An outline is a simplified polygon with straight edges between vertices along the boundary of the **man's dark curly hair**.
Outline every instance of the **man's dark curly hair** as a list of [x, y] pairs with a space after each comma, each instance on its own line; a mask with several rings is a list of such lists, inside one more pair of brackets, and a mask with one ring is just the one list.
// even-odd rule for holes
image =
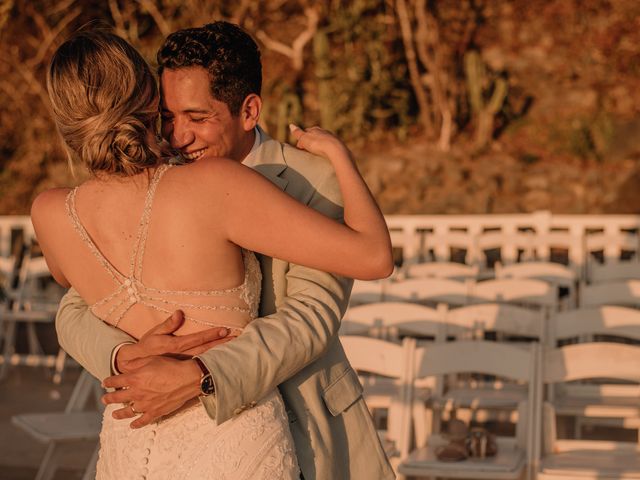
[[209, 73], [211, 94], [213, 98], [226, 104], [232, 115], [237, 116], [240, 112], [244, 100], [250, 94], [260, 95], [262, 80], [260, 53], [257, 45], [250, 35], [237, 25], [222, 20], [196, 28], [185, 29], [174, 32], [168, 36], [157, 54], [158, 70], [160, 76], [165, 69], [176, 69], [194, 66], [204, 67]]

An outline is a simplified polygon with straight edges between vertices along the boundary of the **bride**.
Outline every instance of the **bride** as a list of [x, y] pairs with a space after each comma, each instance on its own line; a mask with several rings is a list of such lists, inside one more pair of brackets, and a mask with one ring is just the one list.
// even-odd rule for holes
[[[66, 41], [55, 53], [48, 72], [47, 84], [55, 121], [71, 159], [81, 162], [93, 175], [76, 189], [53, 189], [38, 195], [32, 207], [32, 221], [48, 265], [55, 279], [64, 286], [74, 286], [97, 317], [138, 339], [177, 309], [185, 311], [185, 323], [175, 334], [188, 334], [214, 326], [227, 326], [236, 336], [256, 316], [260, 294], [260, 269], [253, 251], [342, 275], [366, 280], [388, 276], [392, 268], [390, 241], [384, 219], [355, 166], [349, 150], [334, 136], [320, 128], [292, 129], [299, 147], [331, 161], [344, 197], [344, 225], [298, 203], [249, 168], [227, 158], [203, 159], [181, 166], [167, 164], [155, 137], [158, 100], [157, 86], [149, 68], [138, 52], [121, 38], [103, 31], [83, 32]], [[299, 478], [294, 448], [281, 398], [275, 390], [250, 409], [220, 425], [213, 423], [198, 400], [186, 403], [177, 413], [138, 430], [112, 418], [113, 405], [106, 409], [103, 424], [97, 478], [128, 478], [143, 470], [151, 479], [198, 478]]]

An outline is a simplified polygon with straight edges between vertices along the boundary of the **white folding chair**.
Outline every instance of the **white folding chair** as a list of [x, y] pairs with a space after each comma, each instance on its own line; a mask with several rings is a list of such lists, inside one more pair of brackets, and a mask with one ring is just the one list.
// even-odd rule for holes
[[405, 269], [405, 275], [407, 279], [416, 278], [440, 278], [463, 281], [469, 279], [476, 280], [479, 270], [477, 265], [468, 265], [460, 263], [448, 262], [432, 262], [416, 263], [407, 265]]
[[[492, 420], [504, 420], [515, 421], [517, 405], [527, 398], [526, 386], [519, 383], [466, 375], [455, 375], [436, 383], [437, 387], [430, 406], [438, 412], [433, 419], [433, 429], [436, 433], [440, 428], [440, 417], [446, 419], [453, 416], [466, 421], [486, 422]], [[444, 335], [449, 339], [460, 340], [483, 340], [488, 332], [494, 334], [499, 342], [539, 341], [544, 338], [547, 318], [544, 311], [531, 309], [509, 304], [487, 303], [466, 306], [447, 310]]]
[[592, 284], [630, 280], [640, 280], [640, 263], [636, 260], [629, 260], [627, 261], [610, 261], [603, 263], [592, 262], [589, 267], [588, 280]]
[[479, 252], [485, 253], [493, 250], [499, 252], [497, 256], [499, 262], [506, 264], [510, 264], [519, 260], [519, 256], [521, 256], [520, 260], [528, 260], [533, 259], [533, 244], [534, 232], [524, 232], [518, 231], [510, 233], [499, 231], [487, 231], [479, 235], [476, 240], [477, 248]]
[[355, 336], [341, 336], [341, 342], [351, 365], [361, 377], [363, 385], [363, 397], [373, 415], [377, 409], [388, 410], [386, 431], [378, 431], [388, 456], [393, 459], [404, 456], [408, 453], [408, 434], [404, 430], [408, 428], [410, 411], [405, 405], [409, 395], [408, 389], [411, 388], [410, 367], [415, 347], [415, 341], [409, 338], [405, 339], [401, 345], [374, 338]]
[[541, 280], [527, 279], [498, 279], [494, 280], [487, 280], [474, 284], [470, 294], [470, 299], [469, 303], [485, 303], [489, 302], [510, 303], [533, 307], [543, 309], [550, 311], [557, 310], [558, 302], [556, 290], [553, 286]]
[[496, 479], [507, 478], [518, 479], [526, 472], [533, 459], [533, 424], [535, 393], [535, 377], [538, 346], [535, 342], [522, 346], [480, 341], [463, 341], [424, 346], [416, 349], [415, 378], [419, 379], [427, 376], [463, 373], [482, 373], [522, 382], [528, 385], [527, 400], [519, 404], [515, 438], [497, 437], [498, 450], [496, 456], [480, 459], [474, 458], [456, 462], [449, 462], [438, 460], [436, 452], [439, 447], [448, 444], [444, 435], [432, 434], [426, 441], [426, 445], [413, 451], [402, 460], [397, 470], [404, 475], [456, 478], [481, 478]]
[[561, 289], [566, 289], [568, 296], [568, 307], [575, 307], [577, 299], [576, 292], [578, 278], [578, 274], [573, 270], [568, 267], [558, 263], [548, 262], [523, 262], [506, 265], [496, 264], [495, 269], [495, 275], [496, 279], [531, 279], [540, 280], [551, 284], [557, 288], [559, 293]]
[[478, 253], [476, 247], [476, 240], [474, 235], [468, 232], [456, 231], [438, 231], [430, 233], [426, 233], [424, 237], [424, 250], [428, 253], [432, 252], [436, 262], [446, 262], [451, 261], [455, 249], [461, 253], [461, 260], [466, 264], [475, 264], [478, 260]]
[[[345, 315], [341, 327], [341, 333], [372, 336], [395, 342], [399, 342], [402, 337], [410, 337], [422, 340], [444, 341], [444, 324], [447, 308], [445, 304], [439, 304], [436, 309], [417, 304], [396, 302], [386, 302], [359, 306], [349, 309]], [[433, 428], [433, 419], [425, 405], [426, 401], [434, 392], [442, 390], [440, 378], [431, 377], [415, 384], [415, 395], [414, 414], [416, 438], [424, 438]], [[389, 391], [393, 391], [396, 387], [392, 385], [383, 387], [384, 380], [376, 379], [375, 388], [379, 391], [385, 388]], [[367, 388], [367, 378], [364, 383]]]
[[351, 292], [349, 303], [350, 306], [355, 306], [370, 303], [382, 302], [384, 299], [384, 291], [386, 283], [382, 281], [369, 281], [355, 280]]
[[[34, 480], [51, 480], [54, 476], [62, 454], [65, 447], [71, 448], [79, 442], [97, 442], [101, 428], [103, 407], [99, 399], [102, 394], [102, 390], [98, 381], [87, 372], [83, 370], [75, 385], [70, 398], [63, 412], [21, 414], [11, 417], [12, 424], [24, 431], [38, 441], [47, 444], [47, 449]], [[95, 479], [95, 468], [97, 460], [98, 445], [86, 468], [83, 480]], [[95, 401], [95, 409], [86, 411], [85, 408], [92, 395]]]
[[545, 311], [526, 308], [515, 304], [489, 302], [475, 304], [447, 310], [445, 320], [445, 332], [446, 336], [458, 339], [483, 339], [486, 332], [495, 332], [505, 336], [521, 337], [538, 340], [542, 339], [545, 334], [546, 324]]
[[579, 302], [579, 306], [582, 308], [606, 305], [615, 305], [633, 307], [637, 308], [640, 307], [640, 280], [627, 280], [591, 285], [581, 285]]
[[557, 385], [564, 382], [597, 378], [607, 378], [628, 381], [636, 384], [640, 383], [640, 347], [602, 342], [586, 344], [575, 344], [545, 351], [542, 358], [539, 376], [538, 394], [539, 416], [543, 421], [537, 423], [537, 428], [542, 428], [542, 435], [536, 431], [537, 444], [542, 446], [536, 452], [536, 461], [537, 478], [541, 480], [577, 479], [640, 479], [640, 447], [637, 442], [578, 440], [562, 440], [557, 438], [555, 423], [556, 412], [552, 404], [541, 402], [543, 385]]
[[360, 335], [369, 336], [391, 340], [397, 340], [402, 336], [408, 336], [421, 338], [426, 337], [436, 338], [442, 333], [446, 311], [446, 307], [443, 303], [436, 309], [417, 304], [398, 302], [381, 302], [357, 306], [348, 309], [341, 323], [340, 333], [344, 335]]
[[[9, 365], [19, 365], [56, 367], [56, 380], [59, 381], [60, 375], [66, 356], [61, 349], [57, 355], [48, 355], [44, 353], [36, 333], [36, 324], [53, 324], [62, 291], [56, 289], [56, 294], [52, 297], [39, 290], [37, 282], [52, 277], [45, 262], [44, 257], [33, 257], [28, 253], [23, 259], [17, 275], [17, 286], [10, 289], [5, 308], [0, 311], [0, 323], [4, 328], [4, 342], [2, 354], [0, 361], [0, 379], [6, 375]], [[19, 322], [26, 325], [29, 354], [25, 355], [15, 354], [16, 329]]]
[[443, 303], [449, 305], [464, 305], [468, 302], [469, 281], [464, 282], [460, 282], [448, 279], [436, 278], [419, 278], [400, 281], [395, 282], [388, 285], [385, 294], [385, 301], [404, 302], [409, 302], [434, 305], [434, 304]]
[[[562, 384], [548, 388], [549, 400], [559, 415], [575, 417], [574, 438], [581, 438], [581, 427], [585, 424], [640, 428], [640, 418], [638, 408], [638, 400], [640, 396], [640, 386], [636, 385], [590, 381], [578, 383]], [[602, 336], [609, 341], [615, 338], [625, 341], [640, 341], [640, 310], [616, 306], [605, 306], [601, 307], [580, 309], [559, 313], [550, 320], [548, 347], [558, 347], [560, 342]]]
[[620, 261], [623, 252], [633, 252], [637, 259], [640, 245], [640, 238], [637, 234], [619, 231], [617, 232], [601, 232], [588, 234], [583, 238], [584, 246], [587, 258], [586, 263], [589, 270], [597, 263], [596, 257], [600, 256], [604, 263], [615, 262]]

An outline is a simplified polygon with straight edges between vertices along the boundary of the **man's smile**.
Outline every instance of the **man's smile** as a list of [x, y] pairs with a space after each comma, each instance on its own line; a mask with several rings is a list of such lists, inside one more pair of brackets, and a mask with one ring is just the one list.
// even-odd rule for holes
[[182, 154], [186, 159], [191, 161], [196, 160], [202, 156], [207, 149], [206, 146], [205, 148], [199, 149], [192, 152], [189, 152], [183, 151]]

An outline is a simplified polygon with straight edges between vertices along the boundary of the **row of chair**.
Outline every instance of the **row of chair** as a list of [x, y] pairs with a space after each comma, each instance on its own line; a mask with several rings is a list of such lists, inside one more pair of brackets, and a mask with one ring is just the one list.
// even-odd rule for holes
[[[581, 282], [570, 276], [562, 276], [564, 267], [557, 265], [517, 265], [508, 267], [508, 274], [503, 274], [500, 269], [496, 270], [496, 279], [479, 280], [461, 275], [461, 269], [473, 267], [454, 265], [450, 271], [452, 276], [448, 278], [434, 275], [418, 277], [411, 275], [409, 269], [383, 281], [370, 282], [356, 281], [353, 287], [350, 305], [386, 301], [404, 301], [431, 304], [441, 302], [456, 306], [481, 302], [494, 301], [517, 303], [554, 310], [610, 304], [640, 306], [640, 264], [638, 264], [637, 278], [589, 284]], [[431, 269], [438, 266], [427, 264], [415, 266]]]
[[422, 226], [418, 217], [403, 217], [415, 225], [407, 229], [401, 227], [402, 221], [397, 222], [391, 219], [391, 232], [393, 245], [401, 252], [404, 263], [423, 261], [435, 261], [440, 262], [453, 260], [472, 265], [479, 265], [481, 270], [492, 269], [495, 260], [507, 264], [534, 261], [559, 261], [568, 265], [578, 273], [581, 279], [589, 280], [594, 264], [639, 259], [640, 243], [636, 221], [628, 232], [619, 230], [612, 226], [611, 218], [600, 218], [604, 232], [596, 232], [598, 226], [591, 224], [588, 216], [581, 216], [576, 224], [564, 231], [548, 231], [545, 227], [521, 230], [526, 224], [526, 220], [520, 225], [499, 225], [505, 221], [494, 216], [491, 226], [472, 225], [478, 220], [482, 223], [481, 216], [471, 216], [462, 221], [452, 216], [442, 216], [436, 222], [461, 222], [454, 226], [450, 223], [447, 228], [434, 228], [430, 231], [427, 221]]
[[621, 306], [609, 305], [554, 312], [548, 317], [544, 311], [528, 309], [517, 305], [491, 302], [452, 308], [440, 303], [436, 308], [406, 302], [382, 302], [366, 304], [349, 308], [342, 322], [341, 333], [347, 335], [364, 335], [382, 338], [401, 338], [408, 335], [416, 338], [451, 339], [483, 338], [486, 331], [497, 332], [504, 336], [526, 337], [551, 345], [574, 338], [598, 335], [614, 335], [640, 341], [640, 310]]
[[[2, 341], [2, 349], [0, 357], [0, 379], [4, 378], [10, 365], [21, 365], [55, 367], [55, 379], [58, 383], [67, 356], [60, 349], [57, 354], [46, 354], [37, 336], [38, 325], [53, 324], [59, 300], [63, 292], [52, 280], [44, 258], [26, 253], [19, 259], [15, 256], [0, 259], [1, 298], [0, 305], [0, 341]], [[29, 354], [20, 354], [16, 353], [17, 327], [25, 324], [29, 350]]]
[[[394, 385], [387, 398], [389, 411], [387, 438], [396, 448], [390, 449], [399, 473], [403, 475], [457, 478], [525, 478], [554, 479], [558, 478], [588, 479], [640, 478], [640, 449], [635, 442], [605, 442], [586, 440], [561, 440], [556, 437], [555, 422], [556, 410], [548, 392], [552, 390], [549, 386], [582, 380], [606, 377], [640, 383], [640, 347], [603, 342], [569, 345], [558, 348], [543, 346], [534, 342], [522, 345], [481, 341], [461, 341], [420, 345], [408, 337], [400, 344], [368, 337], [346, 336], [341, 339], [353, 367], [361, 373], [380, 375], [395, 382], [382, 382], [384, 386]], [[438, 405], [437, 393], [431, 392], [428, 397], [424, 396], [424, 381], [431, 377], [459, 373], [493, 375], [516, 382], [524, 389], [525, 394], [515, 408], [517, 421], [515, 437], [497, 439], [497, 455], [483, 459], [475, 458], [454, 463], [438, 460], [438, 450], [452, 440], [440, 431], [429, 432], [422, 427], [425, 407]], [[378, 384], [364, 380], [364, 397], [377, 399], [377, 404], [382, 406], [380, 389], [370, 388]]]

